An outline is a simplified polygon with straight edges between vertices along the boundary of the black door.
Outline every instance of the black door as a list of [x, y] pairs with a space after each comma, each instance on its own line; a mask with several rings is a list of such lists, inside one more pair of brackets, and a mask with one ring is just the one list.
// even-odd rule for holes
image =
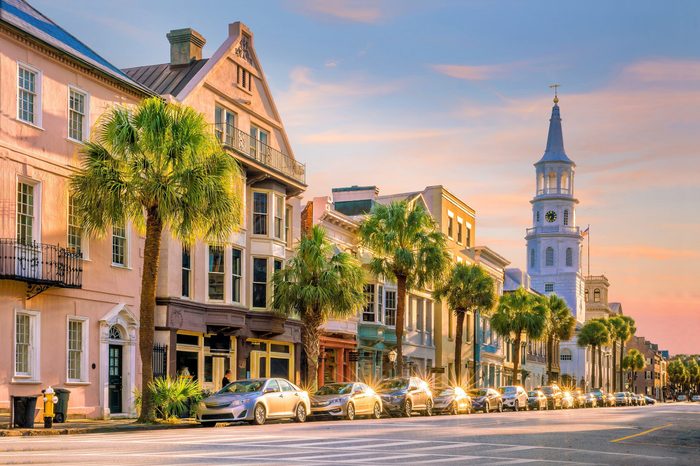
[[109, 380], [109, 408], [111, 413], [122, 413], [122, 346], [116, 345], [109, 345], [109, 356], [108, 360]]

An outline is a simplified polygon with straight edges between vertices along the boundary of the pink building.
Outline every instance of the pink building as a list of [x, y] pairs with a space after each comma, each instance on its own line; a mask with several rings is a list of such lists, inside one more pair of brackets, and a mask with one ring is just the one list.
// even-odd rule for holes
[[69, 178], [80, 165], [80, 150], [98, 116], [111, 106], [136, 103], [149, 92], [22, 0], [8, 0], [0, 4], [0, 410], [8, 410], [11, 396], [39, 394], [42, 388], [60, 386], [70, 390], [70, 414], [103, 417], [134, 414], [133, 391], [140, 379], [138, 348], [138, 294], [140, 278], [142, 239], [129, 225], [112, 229], [101, 239], [85, 237], [77, 226], [70, 207]]

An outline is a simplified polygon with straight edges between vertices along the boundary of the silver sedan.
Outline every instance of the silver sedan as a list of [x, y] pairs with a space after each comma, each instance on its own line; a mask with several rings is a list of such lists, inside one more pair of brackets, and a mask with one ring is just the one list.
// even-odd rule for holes
[[310, 402], [308, 393], [287, 380], [280, 378], [271, 378], [267, 379], [252, 379], [235, 381], [227, 385], [215, 394], [205, 399], [198, 405], [197, 418], [203, 427], [210, 427], [220, 422], [248, 421], [258, 425], [264, 424], [267, 419], [293, 419], [297, 422], [305, 422], [310, 409]]
[[381, 418], [382, 410], [382, 401], [379, 395], [374, 392], [371, 388], [364, 384], [359, 382], [349, 382], [345, 383], [333, 383], [322, 386], [311, 398], [311, 415], [318, 416], [338, 417], [353, 420], [356, 416], [367, 415], [377, 419]]

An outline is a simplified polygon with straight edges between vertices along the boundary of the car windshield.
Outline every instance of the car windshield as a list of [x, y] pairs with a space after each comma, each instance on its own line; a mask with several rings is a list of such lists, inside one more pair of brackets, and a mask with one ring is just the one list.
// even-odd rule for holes
[[315, 394], [318, 395], [343, 395], [351, 393], [353, 385], [352, 383], [342, 384], [344, 383], [335, 383], [322, 386]]
[[546, 386], [539, 389], [545, 394], [552, 394], [554, 393], [554, 389], [552, 387]]
[[403, 389], [407, 389], [409, 384], [409, 379], [405, 379], [401, 378], [402, 379], [391, 379], [383, 381], [379, 386], [377, 391], [382, 393], [386, 392], [390, 392]]
[[477, 390], [473, 390], [468, 393], [472, 396], [480, 397], [488, 395], [487, 394], [487, 389], [479, 389]]
[[528, 391], [528, 396], [531, 397], [536, 397], [538, 396], [538, 392], [536, 391], [530, 391], [529, 393]]
[[514, 394], [517, 392], [517, 388], [514, 386], [505, 386], [507, 387], [503, 387], [499, 388], [499, 391], [503, 394]]
[[603, 394], [602, 390], [598, 389], [594, 390], [592, 390], [591, 394], [592, 393], [596, 395], [601, 395]]
[[261, 379], [254, 380], [249, 380], [235, 381], [227, 385], [220, 390], [217, 394], [245, 393], [252, 393], [261, 391], [264, 384], [265, 380]]
[[622, 392], [616, 392], [615, 395], [617, 397], [622, 397], [626, 396], [626, 394]]

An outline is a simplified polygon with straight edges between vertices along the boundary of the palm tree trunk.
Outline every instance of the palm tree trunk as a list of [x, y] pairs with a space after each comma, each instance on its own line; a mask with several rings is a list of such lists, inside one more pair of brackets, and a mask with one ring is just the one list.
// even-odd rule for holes
[[516, 336], [514, 341], [515, 345], [514, 358], [513, 364], [514, 378], [514, 385], [519, 385], [520, 377], [520, 373], [519, 369], [520, 363], [521, 342], [522, 336], [521, 332], [518, 332]]
[[457, 316], [456, 322], [455, 343], [455, 357], [454, 361], [455, 367], [455, 383], [459, 386], [461, 386], [462, 353], [462, 348], [463, 332], [464, 324], [466, 313], [460, 310], [456, 310]]
[[473, 310], [473, 339], [472, 343], [473, 347], [473, 379], [472, 386], [476, 388], [479, 379], [478, 370], [477, 355], [479, 350], [478, 333], [478, 327], [477, 312]]
[[601, 389], [603, 389], [603, 382], [602, 377], [603, 373], [602, 360], [602, 345], [598, 345], [598, 366], [599, 384]]
[[613, 339], [612, 355], [613, 357], [611, 375], [612, 373], [612, 383], [613, 391], [615, 391], [617, 386], [617, 372], [616, 368], [617, 364], [617, 354], [616, 349], [617, 341]]
[[554, 339], [553, 336], [549, 335], [546, 342], [547, 348], [546, 347], [547, 357], [547, 383], [550, 384], [552, 383], [553, 357], [553, 343]]
[[396, 350], [397, 354], [396, 366], [397, 370], [397, 376], [403, 376], [403, 348], [402, 348], [406, 306], [405, 307], [406, 297], [406, 277], [402, 276], [397, 276], [397, 300], [396, 323], [395, 330], [397, 342], [397, 346]]
[[624, 358], [624, 354], [625, 342], [624, 340], [621, 340], [620, 351], [620, 366], [619, 371], [620, 387], [620, 391], [624, 391], [624, 386], [623, 371], [622, 362]]
[[318, 370], [320, 351], [320, 339], [322, 332], [322, 322], [321, 313], [315, 310], [313, 310], [304, 315], [302, 331], [302, 343], [306, 355], [307, 369], [307, 378], [306, 383], [312, 392], [316, 391], [318, 387]]
[[595, 362], [595, 354], [596, 354], [594, 345], [592, 345], [591, 348], [591, 389], [597, 388], [596, 387], [596, 382], [595, 371], [596, 367]]
[[146, 423], [154, 422], [155, 417], [154, 406], [148, 388], [153, 378], [153, 347], [155, 330], [154, 325], [154, 316], [156, 296], [156, 287], [158, 275], [161, 238], [163, 225], [159, 215], [157, 207], [150, 207], [147, 213], [145, 245], [144, 249], [143, 270], [141, 279], [139, 343], [142, 376], [141, 381], [142, 398], [141, 411], [137, 422]]

